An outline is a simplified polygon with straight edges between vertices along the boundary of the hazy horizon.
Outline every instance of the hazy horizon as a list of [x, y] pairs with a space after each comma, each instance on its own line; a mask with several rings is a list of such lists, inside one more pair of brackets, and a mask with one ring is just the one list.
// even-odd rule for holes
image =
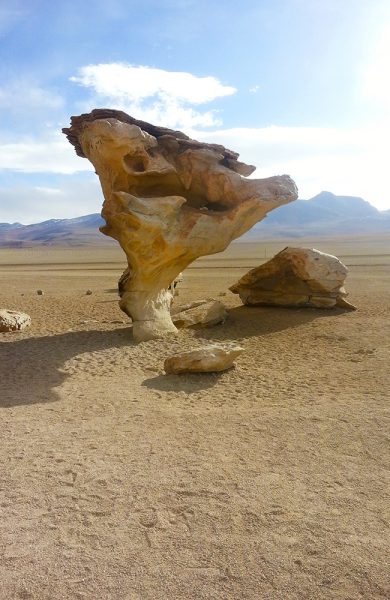
[[[79, 219], [84, 217], [88, 217], [94, 215], [100, 215], [102, 206], [100, 205], [99, 209], [93, 212], [89, 213], [75, 214], [71, 216], [67, 217], [57, 218], [59, 217], [51, 217], [47, 219], [43, 219], [40, 221], [31, 221], [27, 222], [15, 221], [11, 222], [2, 221], [0, 215], [0, 224], [19, 224], [25, 226], [39, 224], [44, 222], [53, 220], [55, 221], [70, 220]], [[353, 196], [349, 195], [340, 195], [334, 194], [328, 190], [323, 190], [311, 198], [298, 198], [289, 205], [297, 201], [304, 202], [308, 202], [315, 199], [322, 194], [329, 194], [336, 198], [348, 198], [352, 200], [359, 199], [369, 203], [371, 207], [377, 208], [363, 198]], [[390, 209], [382, 209], [384, 210], [376, 209], [383, 213]], [[288, 205], [283, 205], [277, 208], [281, 209]], [[354, 216], [352, 212], [351, 217]], [[267, 214], [271, 214], [272, 210], [271, 212]], [[103, 195], [102, 200], [103, 202]]]

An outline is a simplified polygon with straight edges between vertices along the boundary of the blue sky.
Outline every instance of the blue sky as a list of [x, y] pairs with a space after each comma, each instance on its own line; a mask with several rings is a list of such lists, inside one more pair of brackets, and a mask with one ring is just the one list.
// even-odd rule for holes
[[240, 152], [242, 159], [257, 166], [256, 177], [288, 173], [297, 181], [301, 198], [309, 198], [324, 189], [343, 194], [362, 196], [380, 209], [390, 209], [390, 193], [385, 184], [389, 161], [390, 107], [390, 3], [386, 0], [83, 0], [1, 0], [0, 15], [0, 222], [34, 222], [49, 218], [71, 217], [99, 211], [102, 199], [99, 184], [87, 160], [77, 157], [61, 132], [71, 116], [98, 107], [120, 108], [139, 118], [185, 131], [194, 138], [217, 142]]

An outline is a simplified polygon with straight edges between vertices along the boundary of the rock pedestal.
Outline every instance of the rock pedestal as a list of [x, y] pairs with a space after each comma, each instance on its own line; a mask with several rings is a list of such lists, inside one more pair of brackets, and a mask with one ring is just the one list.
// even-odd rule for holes
[[202, 143], [188, 138], [185, 134], [139, 121], [120, 111], [100, 109], [71, 119], [71, 127], [63, 130], [79, 156], [86, 157], [91, 161], [100, 179], [104, 197], [102, 216], [107, 223], [100, 231], [118, 240], [126, 255], [129, 267], [126, 279], [121, 282], [120, 308], [133, 319], [133, 331], [136, 340], [146, 340], [177, 331], [169, 315], [172, 293], [168, 288], [180, 272], [198, 257], [223, 251], [232, 240], [243, 234], [272, 209], [296, 199], [297, 191], [294, 183], [287, 175], [261, 179], [246, 179], [256, 168], [238, 161], [238, 154], [219, 145]]

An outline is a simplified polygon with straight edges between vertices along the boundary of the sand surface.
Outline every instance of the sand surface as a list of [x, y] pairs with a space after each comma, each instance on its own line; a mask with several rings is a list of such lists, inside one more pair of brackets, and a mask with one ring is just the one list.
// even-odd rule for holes
[[[351, 268], [346, 285], [357, 312], [304, 309], [246, 308], [229, 292], [221, 298], [231, 310], [226, 324], [199, 331], [182, 331], [179, 336], [135, 345], [126, 318], [117, 306], [116, 282], [125, 264], [117, 248], [0, 250], [0, 308], [24, 310], [32, 316], [33, 325], [22, 333], [0, 334], [0, 408], [1, 430], [0, 477], [0, 600], [50, 600], [231, 600], [390, 599], [389, 457], [390, 335], [390, 240], [358, 240], [321, 240], [314, 247], [337, 254]], [[288, 244], [282, 243], [232, 245], [227, 253], [200, 260], [187, 270], [177, 303], [224, 293], [240, 276]], [[165, 376], [162, 369], [164, 358], [177, 351], [225, 340], [238, 340], [246, 349], [233, 370], [217, 375]]]

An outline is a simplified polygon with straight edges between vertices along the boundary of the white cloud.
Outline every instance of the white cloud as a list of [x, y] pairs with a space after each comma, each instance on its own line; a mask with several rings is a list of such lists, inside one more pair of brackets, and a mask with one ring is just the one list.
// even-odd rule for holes
[[361, 196], [380, 209], [390, 208], [390, 193], [384, 183], [388, 169], [388, 155], [387, 142], [390, 132], [374, 129], [349, 129], [268, 127], [255, 129], [232, 129], [209, 132], [192, 131], [193, 136], [206, 141], [220, 143], [239, 152], [243, 161], [256, 165], [257, 169], [253, 176], [258, 178], [287, 173], [297, 182], [300, 198], [309, 198], [324, 190], [329, 190], [336, 194]]
[[41, 112], [58, 109], [64, 106], [64, 99], [58, 93], [42, 88], [31, 81], [24, 79], [14, 80], [0, 87], [0, 108], [15, 114], [31, 115], [32, 111], [36, 112], [37, 110]]
[[39, 193], [51, 196], [61, 195], [64, 194], [64, 190], [57, 188], [52, 188], [44, 186], [35, 186], [33, 189]]
[[136, 66], [120, 63], [110, 63], [84, 66], [80, 68], [78, 74], [69, 79], [74, 82], [84, 87], [92, 89], [95, 96], [92, 100], [95, 105], [103, 101], [109, 103], [111, 107], [124, 110], [138, 118], [174, 128], [206, 127], [219, 124], [215, 116], [215, 111], [211, 110], [204, 112], [192, 108], [209, 102], [221, 97], [234, 94], [236, 90], [232, 87], [223, 85], [219, 80], [212, 76], [198, 77], [188, 72], [176, 72], [142, 66]]
[[0, 222], [20, 222], [24, 224], [34, 223], [53, 218], [70, 218], [82, 215], [100, 212], [103, 199], [103, 195], [97, 177], [76, 176], [70, 177], [64, 176], [59, 183], [60, 188], [50, 188], [43, 186], [30, 186], [26, 184], [21, 184], [11, 187], [0, 187]]
[[103, 96], [119, 98], [125, 101], [139, 101], [160, 94], [165, 94], [169, 97], [195, 104], [201, 104], [212, 100], [218, 97], [232, 94], [236, 91], [233, 87], [223, 86], [215, 77], [197, 77], [187, 72], [170, 72], [165, 70], [141, 66], [134, 66], [117, 63], [84, 66], [80, 69], [79, 77], [71, 77], [71, 80], [84, 86], [94, 88], [96, 92]]
[[91, 164], [88, 160], [78, 157], [73, 148], [68, 142], [65, 137], [58, 134], [54, 134], [46, 138], [25, 140], [20, 142], [0, 144], [0, 170], [7, 170], [18, 171], [28, 173], [54, 173], [71, 174], [80, 171], [92, 171], [94, 170]]
[[[188, 133], [196, 139], [222, 144], [240, 153], [243, 161], [256, 165], [257, 169], [253, 176], [261, 178], [286, 173], [290, 174], [298, 185], [301, 198], [309, 198], [325, 189], [340, 194], [361, 196], [380, 209], [390, 208], [390, 193], [386, 186], [388, 166], [388, 155], [387, 142], [389, 134], [384, 126], [380, 131], [374, 128], [358, 129], [331, 129], [327, 128], [279, 127], [274, 126], [263, 128], [236, 128], [207, 132], [194, 129]], [[76, 155], [73, 148], [60, 133], [40, 139], [0, 145], [0, 169], [28, 173], [42, 173], [41, 181], [37, 183], [37, 175], [34, 176], [34, 189], [25, 188], [24, 195], [39, 198], [39, 202], [30, 202], [30, 210], [35, 210], [38, 205], [46, 207], [47, 213], [43, 215], [44, 209], [34, 219], [49, 218], [79, 215], [97, 211], [91, 209], [91, 198], [97, 195], [99, 188], [98, 179], [93, 173], [93, 168], [89, 161]], [[86, 184], [84, 196], [75, 191], [69, 194], [70, 183], [52, 186], [47, 184], [45, 173], [74, 175], [68, 180], [76, 182], [81, 178], [76, 172], [89, 171], [91, 175]], [[12, 203], [3, 201], [9, 197], [3, 190], [0, 197], [0, 220], [6, 220], [3, 208], [7, 205], [7, 210], [14, 211], [25, 202], [19, 190], [13, 197]]]

